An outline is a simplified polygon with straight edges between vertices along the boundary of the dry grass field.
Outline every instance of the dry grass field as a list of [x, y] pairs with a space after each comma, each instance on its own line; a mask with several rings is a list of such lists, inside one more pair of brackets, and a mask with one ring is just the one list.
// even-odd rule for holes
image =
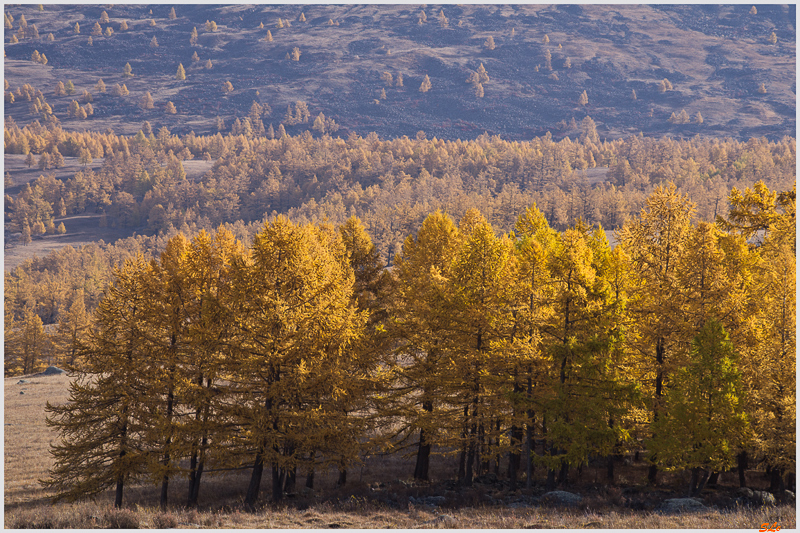
[[[410, 481], [411, 463], [398, 457], [372, 457], [350, 472], [347, 488], [336, 490], [336, 472], [318, 472], [314, 491], [305, 491], [277, 506], [265, 503], [256, 513], [243, 512], [241, 504], [248, 477], [246, 473], [208, 478], [201, 490], [199, 510], [182, 509], [185, 479], [171, 484], [170, 499], [173, 504], [166, 514], [158, 511], [158, 486], [143, 485], [126, 488], [124, 510], [112, 509], [113, 493], [103, 494], [93, 502], [50, 504], [52, 494], [38, 484], [52, 465], [48, 450], [55, 435], [45, 426], [45, 402], [58, 403], [67, 401], [69, 377], [65, 375], [6, 378], [4, 383], [5, 427], [5, 528], [128, 528], [347, 528], [458, 528], [462, 529], [515, 528], [576, 529], [594, 528], [655, 529], [757, 529], [763, 522], [779, 523], [782, 529], [796, 528], [795, 507], [715, 509], [712, 505], [722, 497], [710, 490], [704, 498], [709, 507], [708, 512], [667, 515], [654, 511], [652, 501], [679, 496], [682, 478], [666, 476], [664, 486], [652, 490], [645, 487], [602, 487], [597, 471], [589, 468], [567, 490], [583, 493], [584, 499], [578, 507], [565, 508], [507, 503], [543, 492], [539, 489], [510, 493], [507, 488], [477, 485], [460, 491], [443, 481], [452, 476], [456, 462], [450, 457], [431, 462], [432, 484], [416, 484]], [[411, 500], [441, 493], [446, 497], [438, 508]], [[621, 471], [619, 479], [643, 477], [645, 465]], [[763, 482], [757, 472], [748, 472], [748, 481], [754, 487]], [[266, 481], [262, 486], [262, 502], [269, 498]]]

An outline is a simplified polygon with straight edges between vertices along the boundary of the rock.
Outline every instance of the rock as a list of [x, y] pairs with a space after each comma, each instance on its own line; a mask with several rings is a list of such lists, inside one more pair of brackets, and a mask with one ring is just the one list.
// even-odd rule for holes
[[753, 491], [753, 501], [756, 505], [763, 506], [776, 506], [776, 501], [775, 496], [766, 491]]
[[55, 366], [50, 366], [41, 374], [45, 375], [55, 375], [64, 374], [66, 371]]
[[23, 395], [26, 393], [24, 391], [19, 391], [21, 392], [18, 394]]
[[738, 489], [736, 494], [739, 496], [736, 501], [741, 505], [746, 506], [775, 506], [777, 502], [774, 495], [766, 491], [751, 490], [751, 489], [744, 487], [739, 489]]
[[21, 379], [16, 383], [19, 384], [23, 384], [30, 383], [27, 380]]
[[582, 500], [581, 496], [565, 491], [552, 491], [545, 494], [541, 498], [543, 502], [556, 505], [571, 506], [577, 505]]
[[675, 498], [671, 499], [665, 500], [657, 510], [658, 511], [664, 513], [674, 513], [697, 512], [704, 511], [708, 509], [702, 502], [695, 498]]

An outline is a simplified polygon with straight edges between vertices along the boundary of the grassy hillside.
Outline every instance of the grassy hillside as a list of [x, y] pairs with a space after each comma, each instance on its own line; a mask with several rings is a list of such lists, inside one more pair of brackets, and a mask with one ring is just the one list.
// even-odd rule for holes
[[[575, 126], [588, 114], [598, 123], [601, 136], [610, 138], [641, 132], [650, 135], [766, 136], [772, 139], [795, 134], [795, 6], [760, 6], [754, 15], [749, 6], [601, 5], [470, 5], [420, 6], [398, 5], [247, 6], [177, 5], [175, 19], [169, 19], [170, 5], [143, 6], [47, 5], [41, 13], [34, 5], [7, 7], [15, 22], [5, 35], [5, 76], [13, 89], [27, 82], [42, 91], [65, 127], [135, 133], [145, 119], [176, 132], [215, 132], [218, 115], [229, 129], [234, 117], [245, 117], [253, 100], [271, 105], [273, 112], [264, 125], [281, 123], [288, 104], [307, 101], [313, 119], [321, 112], [342, 126], [338, 134], [376, 132], [386, 138], [425, 131], [429, 138], [473, 138], [485, 131], [509, 138], [529, 138], [551, 131], [555, 137], [578, 133]], [[93, 92], [95, 113], [87, 120], [69, 119], [66, 107], [86, 89]], [[36, 24], [40, 37], [9, 44], [23, 14], [29, 25]], [[21, 124], [34, 120], [25, 101], [6, 106], [6, 114]], [[489, 76], [480, 99], [467, 79], [483, 63]], [[120, 98], [92, 89], [100, 77], [108, 87], [124, 82], [131, 94]], [[103, 10], [107, 11], [111, 36], [90, 35]], [[692, 118], [700, 111], [703, 123], [672, 124], [669, 117], [684, 110]], [[55, 83], [72, 79], [77, 95], [54, 97]], [[137, 105], [147, 90], [154, 96], [155, 109], [143, 112]], [[30, 60], [34, 49], [48, 56], [46, 67]], [[165, 115], [162, 110], [168, 100], [176, 104], [177, 115]], [[425, 74], [431, 79], [431, 89], [424, 94], [418, 90]], [[186, 68], [186, 81], [174, 79], [179, 63]], [[124, 63], [131, 64], [134, 78], [122, 78]], [[285, 58], [296, 46], [300, 50], [299, 62]], [[662, 93], [658, 85], [666, 78], [674, 88]], [[384, 71], [393, 75], [391, 87], [381, 79]], [[231, 81], [234, 92], [222, 93], [224, 81]], [[216, 31], [206, 31], [205, 21], [216, 22]], [[585, 89], [589, 103], [581, 105], [578, 98]], [[193, 27], [198, 33], [196, 44], [189, 43]], [[403, 75], [403, 87], [396, 86], [398, 73]], [[496, 48], [484, 45], [491, 36]], [[286, 130], [308, 129], [311, 123]], [[545, 64], [550, 51], [552, 71]], [[769, 43], [773, 30], [778, 42]], [[269, 30], [274, 40], [264, 41]]]

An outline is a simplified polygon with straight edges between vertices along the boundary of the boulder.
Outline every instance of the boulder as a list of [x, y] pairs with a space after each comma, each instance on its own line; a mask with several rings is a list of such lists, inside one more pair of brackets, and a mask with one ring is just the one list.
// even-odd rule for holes
[[664, 500], [657, 510], [658, 511], [664, 513], [675, 513], [698, 512], [704, 511], [708, 509], [701, 501], [695, 498], [676, 498]]
[[753, 490], [745, 487], [738, 489], [736, 493], [738, 497], [736, 501], [741, 505], [746, 506], [751, 506], [755, 507], [760, 506], [776, 506], [776, 501], [775, 496], [766, 491]]
[[55, 366], [50, 366], [41, 374], [45, 375], [55, 375], [64, 374], [66, 371]]
[[552, 491], [542, 495], [541, 501], [552, 505], [569, 506], [576, 506], [582, 499], [582, 496], [565, 491]]

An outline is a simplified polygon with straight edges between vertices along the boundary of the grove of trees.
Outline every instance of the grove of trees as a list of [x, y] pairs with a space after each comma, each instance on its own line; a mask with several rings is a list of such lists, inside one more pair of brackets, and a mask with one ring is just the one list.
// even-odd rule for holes
[[[345, 484], [347, 470], [367, 453], [416, 451], [415, 479], [428, 479], [431, 454], [454, 454], [460, 459], [454, 477], [468, 487], [479, 474], [503, 471], [513, 485], [542, 476], [548, 489], [566, 481], [570, 469], [607, 457], [609, 482], [614, 482], [614, 458], [629, 451], [646, 450], [653, 480], [660, 469], [691, 471], [689, 494], [698, 494], [713, 474], [746, 465], [748, 458], [766, 462], [772, 475], [772, 490], [781, 495], [786, 474], [795, 470], [795, 189], [775, 193], [763, 184], [729, 193], [730, 211], [713, 222], [697, 219], [695, 204], [672, 183], [655, 187], [638, 215], [621, 224], [612, 248], [602, 227], [580, 219], [558, 231], [535, 204], [521, 210], [512, 231], [499, 231], [476, 209], [467, 209], [458, 221], [437, 209], [407, 236], [388, 269], [360, 219], [351, 216], [337, 227], [328, 222], [293, 222], [285, 216], [270, 217], [245, 244], [228, 229], [170, 237], [157, 259], [138, 254], [119, 265], [85, 329], [63, 326], [64, 339], [74, 338], [71, 367], [76, 377], [68, 404], [48, 406], [49, 422], [62, 436], [52, 450], [57, 461], [46, 483], [58, 491], [58, 498], [75, 500], [115, 487], [118, 507], [129, 482], [159, 482], [165, 508], [169, 483], [188, 478], [187, 505], [197, 505], [203, 472], [247, 467], [251, 474], [243, 502], [253, 508], [258, 502], [264, 469], [271, 473], [271, 497], [275, 501], [294, 491], [299, 473], [312, 485], [315, 469], [336, 468]], [[74, 322], [87, 323], [78, 303], [69, 310]]]

